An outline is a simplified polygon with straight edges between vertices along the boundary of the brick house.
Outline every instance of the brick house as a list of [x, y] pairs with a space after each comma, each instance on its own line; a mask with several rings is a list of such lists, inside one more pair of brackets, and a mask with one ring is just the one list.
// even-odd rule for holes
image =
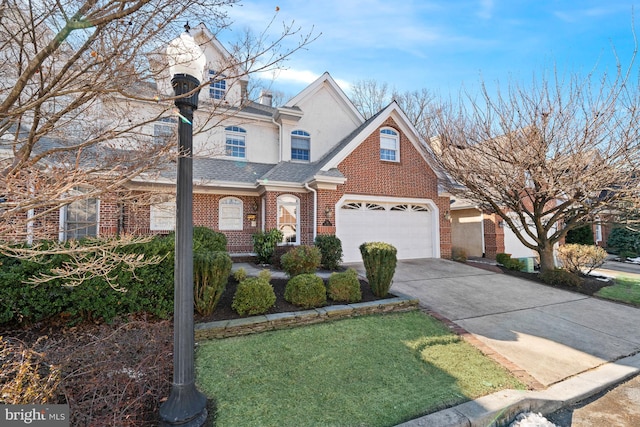
[[[229, 54], [204, 26], [192, 30], [193, 38], [204, 46], [208, 69], [202, 74], [212, 76], [210, 87], [200, 91], [200, 107], [194, 116], [194, 126], [210, 102], [224, 102], [229, 108], [214, 129], [194, 137], [194, 184], [193, 205], [194, 225], [208, 227], [226, 234], [230, 253], [249, 253], [253, 251], [251, 236], [259, 230], [280, 229], [284, 234], [283, 244], [312, 244], [318, 234], [336, 234], [342, 241], [345, 262], [360, 261], [359, 245], [366, 241], [385, 241], [397, 247], [399, 259], [451, 256], [450, 223], [446, 218], [449, 208], [449, 196], [438, 192], [438, 177], [430, 161], [430, 151], [400, 107], [394, 102], [366, 121], [327, 72], [281, 107], [272, 107], [269, 93], [263, 93], [259, 102], [246, 102], [246, 77], [231, 79], [217, 73], [215, 64], [228, 58]], [[173, 229], [175, 221], [175, 164], [156, 175], [140, 176], [128, 185], [128, 189], [153, 194], [154, 203], [139, 207], [118, 203], [117, 198], [88, 201], [81, 206], [70, 206], [60, 213], [60, 239], [76, 237], [63, 230], [81, 230], [77, 235], [112, 235], [118, 232], [139, 234], [166, 233]], [[169, 135], [177, 121], [168, 119], [149, 125], [149, 135]], [[160, 90], [169, 91], [168, 80], [156, 83]], [[80, 222], [85, 219], [89, 224], [86, 228]]]

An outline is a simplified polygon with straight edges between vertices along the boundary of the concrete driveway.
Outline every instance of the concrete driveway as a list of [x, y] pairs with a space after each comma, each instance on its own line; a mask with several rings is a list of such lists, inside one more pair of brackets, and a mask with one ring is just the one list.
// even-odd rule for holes
[[[489, 347], [525, 371], [545, 387], [574, 375], [640, 351], [640, 309], [592, 298], [584, 295], [555, 289], [529, 281], [441, 259], [422, 259], [399, 261], [391, 290], [417, 297], [423, 306], [443, 316], [468, 331]], [[364, 273], [363, 265], [355, 265], [360, 272]]]

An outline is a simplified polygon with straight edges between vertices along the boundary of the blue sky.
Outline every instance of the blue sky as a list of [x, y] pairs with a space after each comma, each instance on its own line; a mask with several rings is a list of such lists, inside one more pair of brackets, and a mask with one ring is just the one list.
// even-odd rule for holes
[[323, 34], [305, 50], [298, 52], [285, 63], [287, 70], [280, 73], [274, 88], [292, 96], [327, 70], [348, 94], [350, 84], [362, 79], [374, 79], [402, 91], [426, 88], [440, 95], [457, 94], [462, 87], [474, 91], [482, 79], [493, 87], [497, 81], [502, 86], [510, 80], [530, 81], [533, 75], [556, 69], [561, 73], [587, 73], [594, 69], [615, 71], [615, 49], [623, 65], [628, 65], [634, 48], [633, 25], [633, 7], [640, 13], [640, 2], [612, 0], [536, 0], [319, 0], [289, 0], [279, 1], [256, 0], [244, 2], [228, 10], [232, 25], [219, 36], [222, 42], [233, 40], [245, 27], [257, 32], [262, 31], [279, 8], [272, 29], [274, 33], [281, 29], [281, 23], [293, 21], [304, 30]]

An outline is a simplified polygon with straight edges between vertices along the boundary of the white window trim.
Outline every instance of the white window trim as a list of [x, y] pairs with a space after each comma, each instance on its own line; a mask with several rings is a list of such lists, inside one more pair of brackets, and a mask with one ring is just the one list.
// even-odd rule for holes
[[[233, 159], [247, 159], [247, 130], [239, 126], [233, 126], [229, 126], [225, 127], [224, 132], [224, 154], [226, 158]], [[244, 144], [244, 157], [239, 157], [227, 154], [227, 144], [228, 136], [233, 136], [242, 137]], [[245, 132], [230, 130], [228, 130], [229, 127], [235, 127], [243, 130]]]
[[283, 194], [277, 197], [277, 209], [276, 213], [277, 225], [278, 230], [280, 230], [280, 207], [283, 205], [293, 206], [293, 203], [281, 203], [281, 198], [286, 197], [290, 197], [295, 200], [296, 214], [296, 242], [286, 242], [286, 236], [283, 237], [283, 241], [278, 244], [281, 245], [301, 245], [300, 222], [300, 199], [296, 196], [289, 194]]
[[[67, 230], [66, 222], [67, 212], [67, 205], [60, 207], [59, 214], [59, 226], [58, 241], [63, 242], [67, 240], [66, 230]], [[101, 202], [99, 198], [96, 198], [96, 233], [95, 237], [100, 237], [100, 210]]]
[[[242, 231], [243, 229], [244, 205], [242, 200], [236, 197], [225, 197], [219, 200], [219, 205], [218, 228], [222, 231]], [[223, 209], [225, 208], [234, 207], [239, 208], [239, 213], [238, 217], [233, 218], [238, 221], [238, 225], [223, 224]], [[240, 202], [237, 204], [230, 204], [227, 206], [224, 206], [224, 201], [229, 201], [231, 200]]]
[[[379, 133], [380, 141], [380, 150], [379, 157], [381, 161], [389, 162], [394, 163], [400, 163], [400, 133], [396, 129], [388, 127], [383, 127], [385, 128], [380, 129]], [[383, 138], [386, 139], [395, 141], [395, 147], [393, 151], [395, 152], [395, 160], [385, 159], [382, 158], [382, 153], [383, 145], [382, 147]], [[392, 135], [383, 133], [384, 130], [392, 131], [396, 135]], [[383, 148], [388, 150], [388, 148]]]
[[176, 199], [174, 195], [168, 195], [166, 196], [159, 196], [157, 200], [150, 205], [150, 231], [166, 231], [175, 230], [176, 218]]
[[[290, 153], [291, 162], [310, 163], [311, 161], [311, 137], [310, 133], [301, 129], [294, 129], [290, 134], [290, 146], [291, 144]], [[307, 141], [309, 146], [308, 151], [309, 158], [307, 160], [301, 159], [293, 159], [293, 140], [294, 138]], [[294, 132], [300, 132], [305, 134], [298, 134]]]

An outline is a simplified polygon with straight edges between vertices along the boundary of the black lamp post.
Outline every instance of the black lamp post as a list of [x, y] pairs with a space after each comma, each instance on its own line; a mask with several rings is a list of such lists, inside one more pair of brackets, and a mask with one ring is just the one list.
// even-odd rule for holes
[[187, 23], [185, 33], [169, 45], [167, 52], [173, 77], [171, 81], [176, 98], [175, 103], [179, 110], [178, 131], [178, 150], [176, 200], [175, 258], [174, 287], [174, 335], [173, 358], [173, 383], [169, 399], [160, 406], [160, 418], [162, 426], [202, 426], [207, 419], [206, 398], [195, 386], [194, 362], [193, 277], [193, 263], [192, 178], [193, 164], [192, 149], [193, 131], [192, 127], [193, 113], [197, 108], [200, 81], [194, 75], [201, 76], [205, 65], [204, 54], [188, 32], [189, 28]]

